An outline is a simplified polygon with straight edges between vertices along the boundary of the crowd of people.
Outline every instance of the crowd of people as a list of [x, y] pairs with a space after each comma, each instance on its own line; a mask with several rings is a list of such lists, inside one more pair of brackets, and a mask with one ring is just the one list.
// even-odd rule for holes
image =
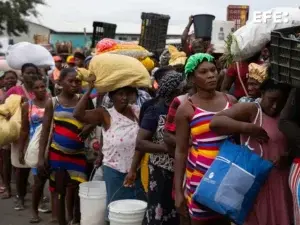
[[[88, 87], [82, 88], [82, 82], [78, 77], [77, 68], [88, 68], [93, 56], [87, 56], [79, 52], [67, 58], [58, 55], [54, 56], [55, 69], [50, 75], [50, 83], [45, 79], [48, 72], [31, 64], [23, 64], [20, 77], [13, 71], [4, 71], [0, 79], [0, 100], [2, 104], [10, 95], [22, 96], [22, 114], [21, 133], [18, 142], [5, 146], [1, 146], [1, 164], [0, 168], [2, 184], [0, 190], [2, 199], [12, 198], [11, 183], [11, 175], [14, 174], [16, 182], [15, 210], [22, 210], [26, 207], [25, 198], [28, 188], [32, 190], [32, 214], [31, 223], [40, 223], [39, 212], [52, 212], [52, 222], [61, 225], [80, 223], [80, 201], [78, 193], [80, 183], [88, 181], [95, 165], [102, 168], [107, 191], [107, 206], [112, 201], [124, 199], [139, 199], [148, 202], [143, 225], [230, 225], [232, 221], [195, 201], [192, 197], [202, 178], [218, 154], [221, 144], [227, 139], [243, 144], [248, 140], [255, 153], [274, 163], [271, 173], [261, 189], [245, 225], [300, 225], [299, 185], [300, 181], [299, 168], [299, 116], [296, 102], [300, 95], [296, 89], [270, 79], [269, 56], [269, 45], [249, 59], [224, 68], [220, 60], [221, 54], [215, 52], [209, 42], [198, 39], [189, 40], [187, 35], [193, 22], [191, 18], [182, 36], [182, 48], [187, 56], [185, 63], [171, 67], [165, 57], [156, 58], [156, 68], [149, 72], [156, 84], [152, 89], [125, 87], [106, 93], [98, 93], [94, 86], [95, 76], [91, 75], [87, 81]], [[24, 161], [27, 143], [40, 128], [39, 153], [38, 168], [30, 168]], [[49, 179], [51, 209], [47, 209], [44, 204], [48, 194], [44, 192], [44, 186]], [[28, 178], [31, 172], [33, 176], [33, 185], [28, 187]], [[101, 136], [94, 135], [100, 130]]]

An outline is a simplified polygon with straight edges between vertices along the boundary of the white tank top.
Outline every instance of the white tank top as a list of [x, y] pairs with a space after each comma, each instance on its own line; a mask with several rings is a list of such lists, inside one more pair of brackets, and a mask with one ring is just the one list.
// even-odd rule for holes
[[[102, 152], [104, 156], [103, 161], [103, 165], [107, 166], [116, 170], [120, 172], [125, 173], [129, 172], [134, 154], [135, 151], [136, 139], [139, 128], [137, 121], [133, 121], [121, 114], [119, 114], [113, 106], [112, 108], [106, 109], [110, 115], [111, 119], [110, 127], [108, 130], [102, 129], [103, 141], [103, 145]], [[139, 111], [138, 107], [132, 106], [133, 111], [138, 119]]]

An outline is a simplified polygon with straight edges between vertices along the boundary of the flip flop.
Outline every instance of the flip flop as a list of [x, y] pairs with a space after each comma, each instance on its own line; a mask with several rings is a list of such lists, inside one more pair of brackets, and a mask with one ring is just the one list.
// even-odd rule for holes
[[33, 224], [41, 222], [41, 218], [39, 217], [32, 217], [29, 222], [29, 223]]

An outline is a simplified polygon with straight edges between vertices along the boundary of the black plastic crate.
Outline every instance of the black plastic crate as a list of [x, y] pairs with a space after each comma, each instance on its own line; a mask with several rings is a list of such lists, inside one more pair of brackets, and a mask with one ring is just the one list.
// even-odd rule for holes
[[103, 22], [95, 22], [97, 21], [93, 22], [93, 30], [92, 43], [91, 48], [94, 48], [98, 41], [102, 40], [104, 38], [110, 38], [114, 39], [115, 37], [117, 25], [116, 24], [112, 24]]
[[168, 26], [170, 18], [170, 16], [161, 14], [149, 13], [142, 13], [141, 17], [142, 21], [141, 28], [141, 33], [139, 41], [139, 44], [148, 50], [152, 52], [162, 51], [165, 47], [167, 36]]
[[271, 70], [272, 72], [271, 77], [277, 81], [287, 83], [295, 87], [300, 87], [300, 39], [295, 39], [289, 35], [294, 35], [300, 33], [300, 26], [295, 27], [291, 27], [283, 29], [276, 30], [271, 33]]

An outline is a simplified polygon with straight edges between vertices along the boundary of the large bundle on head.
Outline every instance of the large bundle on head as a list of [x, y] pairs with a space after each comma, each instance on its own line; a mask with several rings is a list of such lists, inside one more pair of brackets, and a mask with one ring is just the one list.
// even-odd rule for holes
[[54, 61], [52, 56], [48, 50], [44, 47], [40, 45], [33, 44], [26, 42], [21, 42], [16, 44], [9, 47], [8, 50], [6, 54], [6, 59], [8, 64], [11, 68], [16, 70], [20, 70], [23, 65], [27, 63], [32, 63], [39, 67], [53, 67], [54, 65]]
[[186, 60], [187, 58], [186, 53], [181, 51], [181, 52], [174, 46], [170, 45], [168, 46], [168, 50], [170, 54], [170, 56], [169, 65], [174, 66], [181, 65], [185, 65]]
[[[280, 29], [288, 27], [298, 26], [300, 23], [300, 8], [291, 8], [287, 7], [285, 8], [274, 8], [264, 13], [262, 17], [262, 22], [252, 21], [249, 22], [244, 26], [239, 29], [233, 33], [232, 41], [230, 44], [230, 53], [233, 57], [234, 60], [244, 60], [249, 58], [253, 56], [261, 50], [271, 39], [271, 32], [274, 30]], [[282, 22], [277, 23], [274, 21], [277, 14], [279, 15], [281, 12], [282, 16]], [[266, 21], [263, 21], [267, 14], [272, 17]]]
[[143, 87], [151, 87], [150, 77], [149, 73], [142, 63], [136, 59], [131, 57], [122, 55], [104, 53], [106, 54], [99, 54], [101, 55], [94, 56], [90, 63], [89, 67], [89, 71], [82, 69], [78, 69], [79, 76], [83, 81], [90, 74], [94, 74], [96, 77], [95, 86], [100, 93], [113, 91], [120, 88], [127, 86], [136, 87], [138, 88]]
[[146, 68], [150, 71], [154, 68], [154, 62], [148, 57], [152, 56], [152, 53], [151, 53], [147, 50], [141, 46], [137, 44], [129, 42], [123, 42], [112, 39], [106, 38], [98, 42], [96, 46], [96, 53], [97, 55], [105, 53], [117, 54], [122, 55], [129, 56], [137, 59], [141, 61]]
[[21, 96], [17, 95], [11, 95], [6, 99], [5, 103], [0, 105], [0, 146], [3, 146], [11, 143], [17, 140], [18, 140], [20, 132], [21, 126]]

